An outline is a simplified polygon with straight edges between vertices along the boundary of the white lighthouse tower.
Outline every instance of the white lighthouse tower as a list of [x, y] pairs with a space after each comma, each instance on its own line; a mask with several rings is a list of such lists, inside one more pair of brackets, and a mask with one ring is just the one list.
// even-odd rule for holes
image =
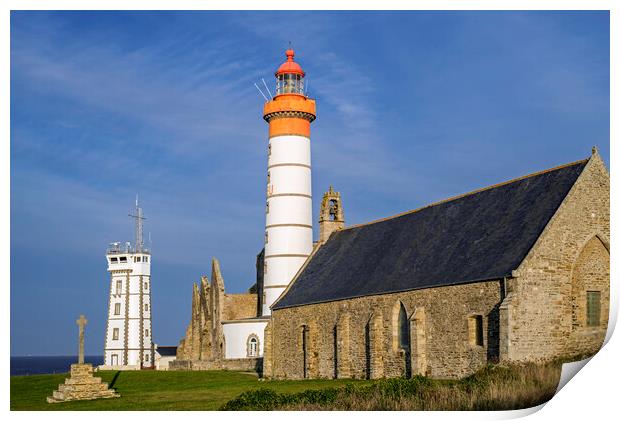
[[287, 60], [276, 71], [276, 96], [264, 105], [263, 117], [269, 126], [266, 214], [264, 269], [264, 293], [262, 299], [262, 316], [270, 315], [269, 308], [289, 284], [294, 276], [311, 253], [313, 245], [312, 238], [311, 156], [310, 135], [310, 123], [316, 119], [316, 102], [305, 95], [304, 80], [305, 74], [299, 64], [294, 61], [294, 51], [290, 49], [286, 51]]
[[152, 368], [154, 364], [154, 348], [152, 340], [151, 305], [151, 285], [150, 278], [151, 256], [149, 250], [144, 247], [143, 236], [143, 214], [136, 197], [135, 212], [129, 215], [135, 219], [135, 242], [133, 246], [128, 242], [124, 244], [117, 242], [111, 244], [107, 251], [106, 255], [110, 277], [110, 288], [108, 312], [108, 319], [105, 336], [104, 363], [103, 368], [130, 369]]

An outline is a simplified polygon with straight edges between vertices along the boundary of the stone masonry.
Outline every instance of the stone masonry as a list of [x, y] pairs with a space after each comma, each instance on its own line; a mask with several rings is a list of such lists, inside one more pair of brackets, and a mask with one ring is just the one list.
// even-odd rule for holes
[[[508, 295], [500, 307], [503, 356], [506, 360], [529, 361], [559, 357], [572, 358], [595, 353], [602, 345], [607, 329], [609, 306], [610, 260], [609, 249], [610, 227], [610, 193], [609, 175], [598, 153], [594, 151], [592, 157], [535, 245], [507, 283]], [[599, 291], [601, 295], [600, 322], [598, 326], [586, 326], [585, 319], [586, 292], [590, 290]]]
[[64, 384], [59, 385], [58, 390], [53, 392], [53, 396], [47, 398], [47, 403], [54, 403], [78, 400], [91, 400], [95, 399], [121, 397], [113, 390], [108, 388], [107, 383], [102, 382], [100, 377], [93, 377], [93, 368], [91, 364], [84, 364], [84, 329], [88, 321], [82, 314], [76, 322], [79, 328], [78, 364], [71, 364], [70, 377], [66, 379]]
[[[594, 354], [602, 345], [608, 324], [610, 271], [609, 240], [610, 236], [609, 175], [598, 153], [593, 149], [593, 155], [532, 248], [509, 278], [369, 296], [276, 309], [265, 331], [264, 376], [268, 378], [365, 378], [398, 377], [409, 373], [441, 378], [459, 378], [471, 374], [490, 362], [505, 361], [519, 362], [581, 357]], [[405, 309], [409, 327], [408, 350], [399, 346], [399, 312], [401, 304]], [[588, 296], [594, 300], [600, 295], [600, 316], [595, 312], [588, 317], [586, 307]]]
[[91, 364], [71, 364], [70, 377], [66, 379], [64, 384], [59, 385], [58, 390], [53, 392], [53, 396], [47, 398], [47, 403], [54, 403], [81, 400], [91, 400], [105, 398], [115, 398], [121, 396], [113, 390], [108, 388], [108, 384], [102, 381], [100, 377], [93, 376], [93, 368]]
[[[411, 361], [412, 373], [442, 378], [451, 378], [464, 376], [484, 366], [489, 358], [498, 358], [498, 305], [501, 300], [501, 282], [493, 281], [356, 298], [347, 300], [280, 309], [272, 313], [272, 320], [266, 331], [265, 345], [274, 348], [264, 351], [264, 376], [272, 378], [304, 378], [302, 333], [304, 328], [308, 329], [307, 377], [332, 378], [366, 378], [399, 377], [404, 375], [406, 367], [405, 354], [394, 344], [394, 333], [400, 304], [404, 304], [410, 324], [412, 343]], [[474, 314], [484, 315], [483, 346], [471, 344], [469, 340], [468, 317]]]
[[226, 320], [236, 320], [246, 318], [255, 317], [258, 305], [257, 300], [257, 294], [226, 294], [223, 279], [218, 261], [215, 257], [212, 261], [211, 284], [206, 276], [201, 277], [200, 287], [194, 283], [192, 299], [192, 316], [184, 337], [180, 342], [177, 349], [177, 359], [170, 363], [170, 370], [183, 370], [232, 369], [240, 369], [255, 368], [262, 363], [253, 359], [243, 362], [230, 361], [225, 364], [224, 353], [225, 344], [221, 321]]

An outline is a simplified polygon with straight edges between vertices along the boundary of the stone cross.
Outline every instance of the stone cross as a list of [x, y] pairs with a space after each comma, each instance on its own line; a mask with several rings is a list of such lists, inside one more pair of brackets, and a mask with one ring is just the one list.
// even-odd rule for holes
[[78, 364], [84, 364], [84, 328], [88, 321], [84, 316], [85, 315], [80, 315], [79, 319], [76, 320], [77, 325], [78, 323], [79, 329], [79, 347], [78, 360]]

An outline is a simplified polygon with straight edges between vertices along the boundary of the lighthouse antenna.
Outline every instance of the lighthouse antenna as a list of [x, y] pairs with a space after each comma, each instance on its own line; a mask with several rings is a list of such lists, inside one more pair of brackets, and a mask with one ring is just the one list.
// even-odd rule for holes
[[142, 212], [142, 208], [140, 208], [138, 200], [138, 195], [136, 195], [135, 212], [133, 215], [130, 212], [129, 216], [135, 219], [135, 239], [134, 252], [142, 252], [144, 247], [143, 234], [143, 222], [144, 218]]
[[254, 84], [255, 86], [260, 93], [264, 98], [267, 103], [269, 100], [258, 86], [255, 82]]
[[265, 78], [261, 78], [262, 81], [267, 91], [272, 99], [273, 99], [273, 96], [270, 91], [264, 79]]

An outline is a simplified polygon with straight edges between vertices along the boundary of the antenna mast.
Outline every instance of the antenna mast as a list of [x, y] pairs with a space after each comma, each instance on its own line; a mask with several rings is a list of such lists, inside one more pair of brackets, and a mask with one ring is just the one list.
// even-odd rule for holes
[[139, 207], [138, 196], [136, 194], [135, 209], [135, 215], [129, 214], [129, 216], [134, 218], [135, 222], [135, 243], [134, 248], [135, 248], [134, 252], [138, 253], [143, 251], [144, 246], [143, 235], [143, 221], [147, 218], [143, 217], [142, 208]]

